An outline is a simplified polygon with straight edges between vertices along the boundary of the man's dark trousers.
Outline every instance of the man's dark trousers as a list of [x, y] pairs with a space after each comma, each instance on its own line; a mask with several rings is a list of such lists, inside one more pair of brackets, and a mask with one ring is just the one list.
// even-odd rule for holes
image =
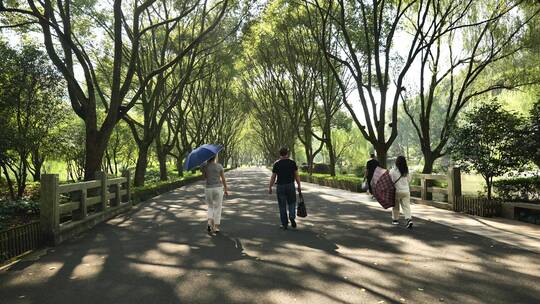
[[289, 184], [278, 184], [276, 190], [279, 208], [281, 222], [284, 227], [288, 227], [287, 206], [289, 213], [289, 219], [294, 220], [296, 216], [296, 195], [294, 183]]

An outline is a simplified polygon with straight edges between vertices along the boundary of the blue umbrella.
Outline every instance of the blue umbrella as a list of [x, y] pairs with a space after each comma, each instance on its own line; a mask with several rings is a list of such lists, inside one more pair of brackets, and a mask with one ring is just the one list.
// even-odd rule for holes
[[214, 156], [224, 148], [220, 145], [210, 144], [205, 144], [193, 150], [187, 157], [185, 162], [184, 167], [187, 171], [191, 170], [197, 167]]

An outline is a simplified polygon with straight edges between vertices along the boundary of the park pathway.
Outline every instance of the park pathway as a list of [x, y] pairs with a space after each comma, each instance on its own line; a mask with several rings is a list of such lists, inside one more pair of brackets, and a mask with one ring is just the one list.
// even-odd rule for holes
[[389, 212], [373, 205], [347, 199], [347, 193], [307, 184], [304, 190], [309, 216], [299, 220], [299, 230], [280, 231], [275, 196], [266, 194], [269, 173], [265, 168], [237, 169], [227, 173], [232, 194], [224, 203], [222, 233], [216, 236], [208, 235], [205, 230], [206, 216], [202, 183], [193, 184], [150, 200], [128, 214], [122, 215], [74, 239], [18, 263], [0, 273], [0, 304], [23, 303], [249, 303], [482, 303], [540, 303], [540, 266], [538, 253], [433, 222], [417, 218], [413, 230], [391, 225]]

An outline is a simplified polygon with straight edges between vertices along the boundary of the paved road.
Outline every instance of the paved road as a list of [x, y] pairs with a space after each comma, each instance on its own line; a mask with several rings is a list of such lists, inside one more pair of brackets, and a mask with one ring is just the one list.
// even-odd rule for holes
[[262, 169], [241, 169], [227, 173], [233, 194], [225, 203], [221, 235], [211, 236], [205, 232], [205, 208], [202, 183], [196, 184], [158, 197], [140, 206], [137, 210], [100, 225], [88, 233], [48, 251], [33, 261], [22, 261], [7, 271], [0, 272], [0, 303], [262, 303], [540, 303], [540, 277], [539, 254], [435, 223], [417, 219], [414, 231], [390, 225], [390, 212], [358, 202], [347, 201], [344, 196], [327, 193], [320, 187], [306, 186], [304, 190], [310, 216], [299, 221], [299, 230], [280, 231], [275, 197], [265, 193], [269, 173]]

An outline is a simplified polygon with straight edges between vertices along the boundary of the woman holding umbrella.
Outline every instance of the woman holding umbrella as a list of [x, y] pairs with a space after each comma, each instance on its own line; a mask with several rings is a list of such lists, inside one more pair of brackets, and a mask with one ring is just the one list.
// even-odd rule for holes
[[224, 194], [228, 196], [228, 192], [227, 183], [224, 174], [224, 169], [222, 165], [217, 162], [217, 154], [223, 147], [219, 145], [206, 144], [192, 151], [188, 156], [186, 160], [185, 167], [188, 170], [200, 166], [202, 173], [206, 180], [205, 197], [208, 207], [208, 220], [207, 231], [218, 233], [220, 229], [221, 214], [223, 197]]
[[207, 228], [208, 232], [215, 231], [213, 232], [219, 233], [220, 229], [221, 214], [223, 197], [224, 194], [228, 196], [228, 192], [226, 180], [224, 174], [224, 169], [222, 165], [217, 162], [217, 155], [208, 160], [206, 165], [202, 167], [202, 171], [203, 175], [206, 179], [206, 184], [205, 195], [208, 206], [208, 224]]

